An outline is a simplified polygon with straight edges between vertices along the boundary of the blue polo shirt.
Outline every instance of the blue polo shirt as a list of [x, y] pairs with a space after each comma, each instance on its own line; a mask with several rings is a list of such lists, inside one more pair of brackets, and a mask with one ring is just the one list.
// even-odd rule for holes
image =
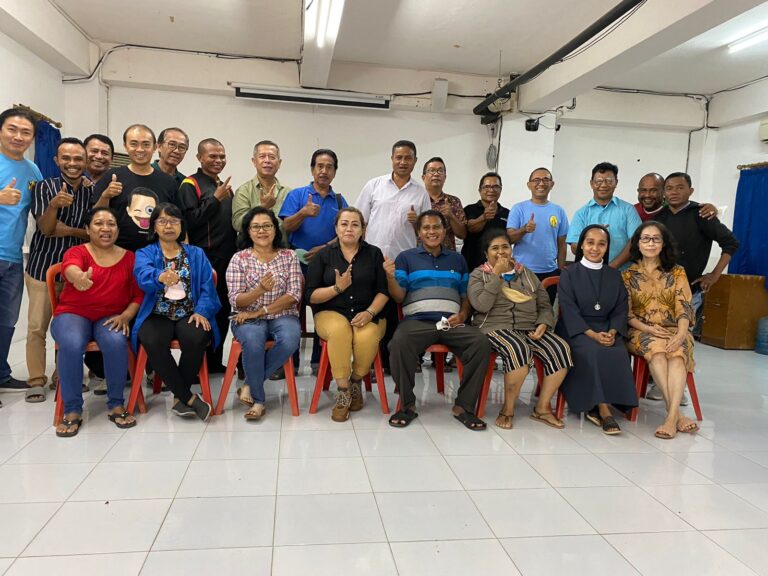
[[461, 254], [444, 248], [436, 257], [420, 246], [400, 253], [395, 260], [396, 268], [395, 277], [399, 284], [407, 293], [402, 306], [404, 320], [414, 319], [438, 322], [443, 317], [448, 317], [460, 311], [461, 299], [466, 296], [469, 275], [466, 262]]
[[609, 262], [621, 253], [635, 231], [642, 223], [634, 205], [620, 199], [614, 195], [608, 204], [602, 206], [592, 199], [575, 213], [569, 228], [567, 238], [568, 243], [577, 243], [582, 230], [590, 224], [601, 224], [608, 228], [610, 236]]
[[0, 205], [0, 260], [15, 263], [23, 263], [22, 248], [26, 231], [33, 189], [36, 182], [43, 179], [41, 172], [33, 162], [27, 159], [13, 160], [0, 152], [0, 189], [5, 188], [15, 177], [16, 181], [15, 188], [21, 192], [21, 199], [17, 205]]
[[518, 229], [523, 227], [529, 222], [532, 213], [537, 227], [533, 233], [526, 233], [514, 246], [513, 252], [514, 258], [535, 273], [539, 274], [551, 272], [558, 268], [557, 257], [557, 244], [558, 238], [567, 236], [569, 226], [568, 219], [563, 207], [548, 201], [545, 205], [533, 203], [530, 199], [514, 205], [510, 210], [507, 223], [508, 229]]
[[[288, 235], [289, 244], [294, 248], [308, 250], [327, 243], [336, 237], [334, 222], [338, 209], [337, 194], [331, 189], [324, 199], [314, 188], [313, 184], [291, 190], [285, 198], [279, 213], [281, 219], [292, 216], [301, 210], [307, 203], [310, 193], [314, 204], [320, 205], [320, 211], [316, 217], [306, 217], [299, 228]], [[347, 201], [341, 196], [341, 207], [348, 207]]]

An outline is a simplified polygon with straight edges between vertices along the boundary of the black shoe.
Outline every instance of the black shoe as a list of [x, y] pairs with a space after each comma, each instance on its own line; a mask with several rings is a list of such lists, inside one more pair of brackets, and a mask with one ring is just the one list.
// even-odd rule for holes
[[273, 374], [271, 375], [269, 379], [273, 381], [277, 381], [285, 379], [285, 372], [283, 368], [281, 368]]
[[26, 391], [28, 388], [26, 381], [19, 380], [11, 376], [7, 380], [1, 383], [0, 384], [0, 389], [8, 391]]
[[207, 421], [211, 414], [213, 410], [212, 406], [200, 398], [200, 396], [196, 395], [193, 402], [191, 408], [198, 417], [203, 421]]
[[187, 418], [196, 416], [196, 413], [194, 409], [186, 403], [179, 401], [171, 408], [172, 412], [178, 416]]

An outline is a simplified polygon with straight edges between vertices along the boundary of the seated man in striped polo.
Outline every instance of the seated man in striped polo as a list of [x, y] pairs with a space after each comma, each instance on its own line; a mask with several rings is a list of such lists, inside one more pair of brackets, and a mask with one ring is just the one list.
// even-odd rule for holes
[[395, 427], [405, 427], [416, 417], [414, 388], [416, 367], [426, 348], [434, 344], [445, 344], [464, 363], [464, 371], [453, 409], [453, 416], [471, 430], [483, 430], [487, 425], [475, 416], [475, 408], [489, 360], [490, 348], [487, 338], [476, 328], [468, 325], [470, 306], [467, 296], [468, 272], [466, 262], [461, 255], [442, 247], [448, 224], [442, 213], [435, 210], [426, 210], [419, 215], [416, 225], [420, 246], [400, 252], [394, 262], [387, 257], [384, 264], [390, 295], [397, 303], [402, 303], [404, 317], [398, 326], [390, 345], [390, 363], [392, 374], [401, 394], [401, 409], [390, 418], [389, 423]]

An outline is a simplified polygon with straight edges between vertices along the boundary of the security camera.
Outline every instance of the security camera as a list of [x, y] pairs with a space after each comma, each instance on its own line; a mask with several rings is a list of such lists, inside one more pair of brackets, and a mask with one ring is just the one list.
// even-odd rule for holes
[[534, 132], [538, 131], [539, 127], [539, 119], [527, 119], [525, 122], [525, 130], [530, 132]]

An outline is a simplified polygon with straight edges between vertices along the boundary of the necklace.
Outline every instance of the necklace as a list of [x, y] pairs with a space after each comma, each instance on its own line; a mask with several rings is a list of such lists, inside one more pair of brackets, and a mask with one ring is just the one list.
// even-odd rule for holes
[[596, 287], [592, 276], [596, 275], [588, 273], [587, 276], [589, 280], [595, 294], [595, 299], [594, 310], [600, 311], [602, 307], [599, 301], [601, 291], [603, 275], [601, 268], [597, 273], [598, 278], [598, 282]]

